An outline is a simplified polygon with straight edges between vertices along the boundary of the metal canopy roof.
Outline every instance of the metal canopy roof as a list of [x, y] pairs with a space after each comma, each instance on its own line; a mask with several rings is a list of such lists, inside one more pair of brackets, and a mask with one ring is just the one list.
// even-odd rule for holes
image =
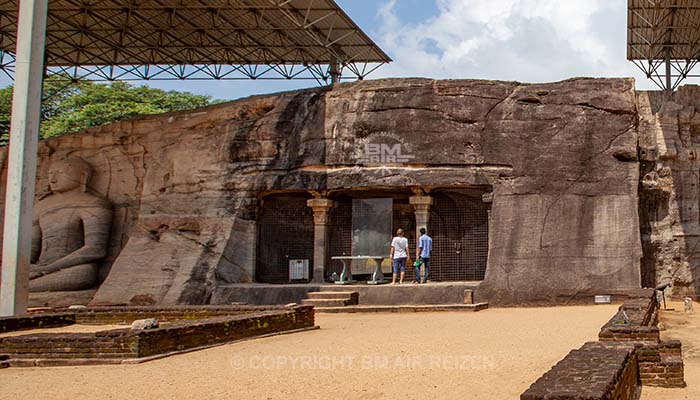
[[634, 63], [651, 79], [661, 88], [667, 90], [675, 89], [686, 78], [700, 76], [692, 74], [692, 70], [696, 65], [700, 57], [700, 0], [628, 0], [628, 26], [627, 59]]
[[[392, 61], [342, 10], [333, 0], [51, 0], [49, 4], [45, 53], [45, 63], [49, 71], [64, 73], [76, 78], [105, 79], [272, 79], [313, 78], [327, 80], [332, 72], [330, 66], [339, 65], [361, 79], [380, 65]], [[3, 53], [0, 68], [11, 72], [16, 42], [18, 0], [0, 1], [0, 49]]]

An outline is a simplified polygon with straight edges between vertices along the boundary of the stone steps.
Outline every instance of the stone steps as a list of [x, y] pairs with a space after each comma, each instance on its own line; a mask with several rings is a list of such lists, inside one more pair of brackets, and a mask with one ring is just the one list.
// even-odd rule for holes
[[0, 369], [7, 368], [10, 366], [9, 361], [9, 356], [7, 355], [0, 355]]
[[307, 295], [309, 299], [340, 299], [359, 300], [359, 293], [355, 291], [346, 291], [348, 292], [340, 291], [323, 291], [319, 292], [309, 292]]
[[319, 308], [330, 307], [344, 307], [350, 305], [350, 300], [344, 299], [302, 299], [302, 305], [314, 305], [315, 309]]
[[312, 305], [316, 308], [333, 307], [344, 307], [358, 304], [359, 300], [359, 292], [343, 292], [326, 291], [322, 292], [310, 292], [307, 294], [308, 298], [301, 301], [303, 305]]

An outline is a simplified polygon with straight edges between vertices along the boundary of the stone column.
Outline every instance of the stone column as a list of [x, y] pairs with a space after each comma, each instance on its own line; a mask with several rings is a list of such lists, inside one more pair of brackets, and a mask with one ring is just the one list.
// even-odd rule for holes
[[323, 283], [325, 276], [325, 267], [330, 230], [329, 229], [329, 222], [330, 210], [335, 206], [335, 202], [326, 198], [315, 198], [307, 200], [307, 205], [313, 209], [314, 217], [314, 248], [313, 263], [314, 267], [313, 272], [313, 282], [318, 283]]
[[[430, 212], [430, 207], [433, 205], [434, 201], [431, 196], [423, 195], [417, 195], [409, 198], [409, 202], [414, 208], [415, 215], [416, 221], [416, 241], [421, 237], [420, 228], [427, 228], [429, 222]], [[412, 258], [414, 257], [415, 253], [408, 256]]]
[[489, 238], [491, 235], [491, 213], [494, 195], [493, 192], [489, 192], [482, 195], [482, 201], [485, 205], [487, 212], [488, 221], [489, 233]]

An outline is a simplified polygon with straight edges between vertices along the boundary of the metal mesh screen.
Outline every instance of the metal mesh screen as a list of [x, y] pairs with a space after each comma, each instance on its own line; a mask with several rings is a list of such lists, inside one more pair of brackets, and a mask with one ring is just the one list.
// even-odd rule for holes
[[[335, 272], [340, 275], [342, 268], [342, 263], [337, 260], [331, 260], [331, 256], [352, 255], [352, 199], [344, 198], [336, 200], [336, 207], [331, 211], [330, 220], [330, 240], [327, 261], [327, 271], [329, 275]], [[412, 208], [407, 199], [393, 199], [392, 226], [392, 238], [398, 228], [402, 228], [409, 242], [410, 257], [415, 257], [415, 215]], [[364, 265], [353, 264], [353, 274], [370, 274], [374, 267], [370, 264]], [[387, 257], [382, 264], [382, 270], [386, 273], [391, 273], [391, 262]], [[412, 266], [407, 266], [406, 280], [412, 280], [414, 276]]]
[[433, 249], [430, 261], [431, 268], [429, 278], [435, 281], [479, 281], [484, 279], [486, 269], [488, 250], [488, 216], [486, 208], [480, 197], [473, 197], [463, 193], [449, 192], [431, 194], [434, 198], [434, 204], [431, 210], [428, 233], [433, 239]]
[[326, 273], [330, 276], [334, 272], [339, 276], [342, 271], [342, 262], [339, 260], [331, 260], [331, 257], [336, 256], [351, 255], [352, 237], [352, 199], [343, 198], [336, 201], [336, 206], [330, 211], [330, 227], [328, 249], [326, 263]]
[[272, 196], [265, 199], [259, 221], [259, 229], [256, 280], [263, 283], [284, 283], [289, 281], [289, 259], [309, 259], [310, 276], [313, 269], [314, 231], [313, 210], [306, 205], [307, 197], [286, 195], [284, 196]]

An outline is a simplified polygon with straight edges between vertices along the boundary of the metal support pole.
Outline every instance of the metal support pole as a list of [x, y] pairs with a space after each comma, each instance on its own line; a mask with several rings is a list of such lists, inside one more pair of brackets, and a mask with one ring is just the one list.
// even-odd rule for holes
[[665, 67], [666, 91], [672, 92], [673, 91], [671, 74], [672, 73], [671, 66], [671, 47], [666, 46], [665, 51]]
[[44, 51], [48, 0], [24, 0], [19, 2], [19, 10], [14, 88], [11, 119], [4, 227], [0, 296], [0, 316], [11, 316], [26, 313], [28, 298], [29, 267], [31, 248], [32, 211], [34, 200], [35, 183], [42, 88]]
[[330, 64], [331, 85], [332, 84], [339, 83], [341, 78], [341, 67], [339, 62], [337, 62]]

